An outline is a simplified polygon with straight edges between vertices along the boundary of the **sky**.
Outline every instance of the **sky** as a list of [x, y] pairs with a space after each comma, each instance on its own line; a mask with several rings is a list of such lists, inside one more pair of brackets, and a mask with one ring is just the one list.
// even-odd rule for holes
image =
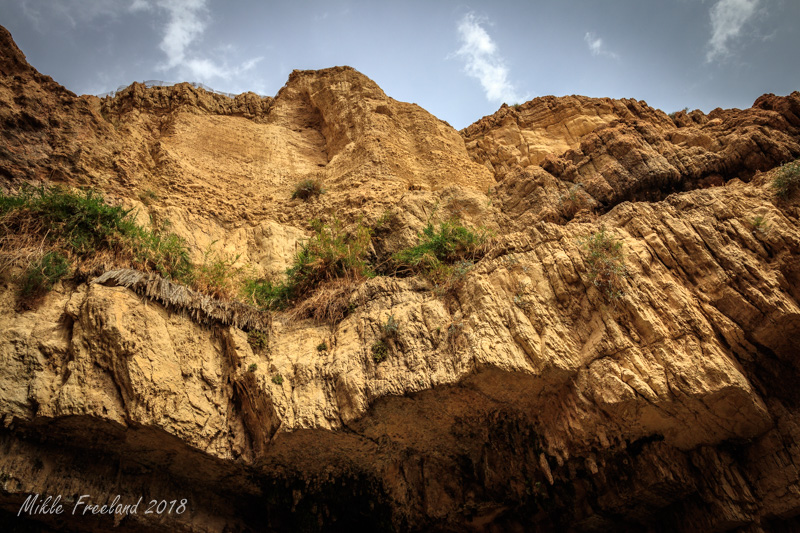
[[274, 97], [293, 69], [317, 69], [349, 64], [378, 83], [390, 98], [416, 103], [460, 130], [503, 105], [521, 103], [538, 96], [579, 94], [594, 97], [635, 98], [668, 112], [684, 109], [747, 108], [763, 93], [785, 95], [800, 88], [800, 0], [546, 0], [474, 2], [451, 0], [295, 0], [291, 1], [225, 0], [0, 0], [0, 24], [7, 28], [32, 65], [77, 94], [100, 94], [140, 80], [197, 81], [223, 92], [238, 93], [248, 91]]

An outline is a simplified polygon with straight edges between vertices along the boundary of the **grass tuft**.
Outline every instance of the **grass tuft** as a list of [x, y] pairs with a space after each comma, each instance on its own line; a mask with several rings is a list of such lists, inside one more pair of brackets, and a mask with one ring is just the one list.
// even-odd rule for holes
[[373, 344], [371, 349], [373, 360], [377, 364], [383, 361], [387, 358], [389, 349], [385, 341], [380, 339]]
[[396, 266], [396, 273], [409, 273], [425, 275], [439, 287], [451, 286], [465, 275], [477, 260], [485, 254], [490, 233], [485, 229], [472, 230], [463, 225], [456, 217], [439, 224], [438, 231], [432, 223], [428, 224], [418, 236], [418, 244], [395, 253], [392, 258]]
[[624, 255], [622, 251], [622, 242], [615, 239], [605, 231], [605, 227], [601, 226], [600, 230], [585, 239], [581, 243], [588, 253], [586, 261], [589, 266], [589, 274], [591, 282], [610, 299], [615, 300], [624, 295], [622, 288], [623, 279], [629, 276], [624, 261]]
[[296, 199], [307, 200], [314, 196], [319, 196], [325, 192], [320, 181], [312, 179], [304, 179], [297, 184], [291, 198]]
[[211, 250], [215, 240], [204, 253], [203, 262], [195, 268], [192, 278], [192, 285], [197, 290], [221, 299], [231, 299], [237, 296], [241, 290], [242, 280], [247, 269], [244, 265], [237, 265], [240, 255], [230, 257], [219, 251]]
[[19, 297], [18, 308], [29, 309], [61, 279], [68, 274], [70, 266], [67, 257], [58, 251], [49, 251], [29, 265], [22, 277]]
[[336, 321], [344, 317], [349, 309], [347, 300], [354, 283], [375, 276], [367, 259], [371, 244], [370, 229], [360, 224], [348, 232], [337, 219], [328, 224], [313, 220], [312, 225], [314, 233], [298, 252], [291, 267], [286, 271], [286, 279], [282, 281], [251, 279], [245, 281], [244, 293], [254, 304], [266, 309], [281, 310], [295, 305], [294, 314], [299, 318], [312, 317], [318, 320]]

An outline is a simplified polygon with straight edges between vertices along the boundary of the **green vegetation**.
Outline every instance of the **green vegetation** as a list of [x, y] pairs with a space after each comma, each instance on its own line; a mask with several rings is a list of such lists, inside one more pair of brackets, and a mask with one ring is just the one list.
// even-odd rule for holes
[[187, 248], [183, 240], [168, 231], [165, 224], [151, 231], [136, 224], [130, 210], [107, 204], [100, 194], [91, 190], [75, 192], [59, 186], [39, 187], [24, 186], [17, 194], [0, 194], [0, 253], [9, 256], [18, 251], [35, 248], [45, 252], [28, 266], [23, 280], [22, 299], [47, 290], [74, 265], [74, 273], [84, 275], [101, 270], [106, 266], [129, 267], [151, 272], [185, 283], [192, 281], [192, 269]]
[[397, 271], [423, 274], [438, 285], [447, 285], [460, 278], [470, 269], [476, 259], [484, 255], [489, 235], [485, 229], [474, 231], [462, 225], [457, 218], [440, 223], [438, 231], [430, 222], [418, 236], [418, 245], [400, 251], [393, 255], [393, 259], [397, 266]]
[[64, 255], [57, 251], [51, 251], [46, 253], [40, 258], [34, 261], [29, 265], [22, 278], [22, 282], [20, 292], [20, 297], [25, 301], [31, 301], [36, 299], [51, 289], [55, 284], [69, 272], [69, 261]]
[[[282, 280], [256, 279], [248, 275], [250, 266], [239, 263], [240, 256], [230, 256], [209, 246], [199, 264], [191, 264], [187, 244], [170, 230], [168, 221], [154, 222], [150, 228], [138, 225], [131, 210], [108, 204], [101, 194], [92, 190], [72, 190], [59, 186], [26, 187], [15, 193], [0, 193], [0, 273], [13, 265], [21, 265], [19, 305], [26, 306], [25, 300], [35, 301], [68, 275], [82, 279], [116, 268], [129, 268], [153, 273], [225, 301], [240, 298], [266, 310], [290, 310], [298, 318], [308, 317], [335, 322], [357, 309], [358, 303], [351, 298], [354, 285], [374, 276], [376, 268], [386, 275], [422, 275], [434, 281], [437, 290], [452, 288], [485, 252], [489, 233], [484, 229], [469, 229], [455, 217], [439, 224], [429, 223], [418, 236], [417, 244], [393, 254], [383, 250], [382, 239], [396, 224], [396, 213], [387, 209], [371, 228], [360, 222], [346, 228], [338, 219], [327, 223], [312, 221], [313, 234], [300, 248]], [[266, 334], [251, 332], [247, 337], [254, 350], [267, 350]], [[156, 194], [148, 189], [139, 196], [151, 200]], [[391, 316], [387, 328], [396, 327]]]
[[679, 111], [675, 111], [668, 114], [669, 117], [674, 120], [680, 112], [685, 114], [689, 112], [689, 109], [690, 108], [686, 107]]
[[629, 276], [624, 261], [624, 256], [622, 250], [622, 243], [606, 233], [605, 227], [601, 226], [601, 229], [581, 242], [582, 246], [588, 251], [587, 262], [589, 266], [589, 274], [591, 282], [611, 300], [615, 300], [623, 296], [622, 285], [623, 279]]
[[389, 349], [385, 341], [381, 339], [375, 341], [371, 348], [373, 360], [377, 364], [383, 361], [387, 358]]
[[765, 221], [764, 217], [759, 215], [750, 220], [754, 231], [757, 231], [761, 233], [765, 233], [768, 230], [769, 226]]
[[399, 323], [395, 319], [393, 315], [389, 315], [386, 323], [381, 326], [383, 337], [396, 337], [399, 331]]
[[297, 184], [292, 195], [292, 199], [298, 198], [302, 200], [307, 200], [312, 197], [320, 195], [325, 192], [320, 181], [312, 179], [304, 179]]
[[800, 160], [787, 163], [781, 166], [775, 174], [771, 185], [777, 195], [782, 198], [786, 199], [793, 195], [800, 187]]
[[559, 203], [562, 212], [565, 217], [570, 218], [574, 216], [577, 212], [589, 207], [590, 205], [588, 194], [583, 191], [583, 186], [577, 182], [569, 188], [567, 194], [560, 196]]
[[253, 351], [258, 353], [267, 350], [269, 345], [269, 341], [268, 334], [262, 331], [254, 330], [248, 331], [248, 342], [253, 350]]
[[371, 350], [373, 359], [376, 364], [380, 363], [387, 358], [393, 344], [397, 339], [400, 329], [399, 322], [395, 319], [392, 313], [388, 318], [386, 323], [382, 324], [380, 328], [380, 336], [373, 344]]
[[246, 280], [244, 292], [254, 303], [266, 309], [281, 310], [308, 297], [317, 289], [336, 281], [343, 281], [349, 283], [375, 276], [366, 257], [370, 247], [370, 229], [360, 224], [351, 232], [346, 231], [338, 220], [330, 224], [324, 224], [319, 221], [312, 221], [314, 234], [301, 248], [296, 256], [292, 267], [286, 271], [287, 279], [278, 283], [268, 280]]
[[140, 201], [145, 205], [151, 205], [155, 201], [159, 200], [159, 197], [157, 193], [151, 189], [146, 189], [140, 192], [139, 197]]
[[284, 380], [284, 379], [281, 374], [277, 374], [272, 376], [271, 380], [274, 384], [278, 385], [282, 385]]
[[325, 341], [322, 341], [317, 347], [317, 351], [320, 352], [327, 351], [328, 349], [328, 347]]
[[248, 366], [248, 371], [251, 372], [251, 373], [256, 371], [257, 369], [257, 364], [255, 363], [253, 363]]
[[145, 271], [155, 271], [164, 276], [183, 281], [192, 272], [185, 243], [175, 235], [166, 232], [164, 227], [151, 231], [136, 224], [130, 211], [117, 206], [108, 205], [101, 195], [91, 190], [76, 193], [58, 186], [34, 188], [29, 186], [23, 188], [19, 193], [10, 195], [0, 194], [0, 223], [5, 231], [16, 234], [19, 238], [42, 239], [54, 249], [58, 249], [81, 262], [98, 261], [98, 254], [110, 254], [117, 262], [128, 263]]
[[240, 290], [241, 284], [241, 279], [244, 275], [246, 267], [242, 265], [237, 266], [240, 254], [232, 258], [218, 251], [214, 251], [210, 248], [217, 242], [213, 241], [204, 254], [203, 263], [195, 267], [191, 280], [195, 289], [218, 298], [227, 299], [235, 297]]

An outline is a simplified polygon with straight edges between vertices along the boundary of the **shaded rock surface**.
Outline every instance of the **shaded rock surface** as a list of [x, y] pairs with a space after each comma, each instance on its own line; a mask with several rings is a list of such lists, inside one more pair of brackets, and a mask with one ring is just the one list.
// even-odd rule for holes
[[[353, 311], [335, 327], [273, 316], [268, 350], [254, 352], [244, 331], [226, 323], [201, 324], [125, 287], [73, 281], [59, 283], [36, 310], [15, 311], [15, 280], [9, 274], [0, 281], [0, 522], [34, 531], [331, 531], [356, 529], [438, 531], [793, 531], [800, 513], [800, 394], [800, 208], [797, 197], [778, 202], [769, 185], [775, 166], [800, 155], [800, 94], [760, 97], [751, 109], [668, 115], [633, 100], [546, 97], [499, 111], [458, 133], [419, 107], [388, 98], [375, 83], [349, 67], [294, 72], [274, 99], [245, 94], [232, 99], [183, 84], [148, 89], [138, 83], [110, 98], [76, 96], [28, 66], [6, 31], [2, 29], [0, 185], [5, 189], [46, 181], [95, 186], [114, 201], [139, 210], [140, 221], [169, 219], [200, 259], [209, 246], [240, 255], [261, 275], [284, 271], [313, 218], [376, 221], [391, 207], [396, 215], [381, 243], [389, 252], [412, 243], [425, 223], [453, 215], [496, 232], [496, 244], [447, 298], [419, 278], [372, 277], [352, 295]], [[100, 503], [187, 500], [185, 512], [114, 517], [16, 516], [28, 494], [63, 495], [70, 511], [82, 493]], [[609, 301], [591, 279], [582, 240], [602, 227], [622, 241], [628, 273], [620, 300]], [[377, 363], [370, 352], [390, 314], [400, 325], [385, 361]], [[290, 198], [297, 181], [319, 179], [327, 192], [308, 201]]]

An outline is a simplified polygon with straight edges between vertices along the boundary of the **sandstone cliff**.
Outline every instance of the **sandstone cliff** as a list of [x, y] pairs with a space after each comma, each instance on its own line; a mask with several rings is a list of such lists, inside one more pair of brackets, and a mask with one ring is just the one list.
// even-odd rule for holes
[[[800, 205], [796, 196], [780, 200], [769, 186], [779, 165], [800, 156], [800, 94], [762, 96], [751, 109], [667, 114], [634, 100], [547, 97], [497, 111], [459, 133], [418, 106], [392, 100], [371, 80], [349, 67], [294, 72], [274, 99], [247, 93], [231, 99], [185, 85], [150, 88], [135, 83], [112, 98], [78, 97], [30, 67], [5, 30], [0, 27], [0, 120], [4, 126], [0, 157], [0, 186], [10, 192], [24, 183], [52, 182], [97, 188], [112, 202], [136, 209], [140, 222], [169, 219], [199, 260], [210, 247], [239, 256], [259, 275], [280, 276], [310, 233], [312, 219], [375, 223], [392, 207], [395, 213], [377, 246], [391, 253], [413, 243], [426, 223], [456, 215], [468, 225], [488, 227], [496, 235], [490, 251], [444, 296], [422, 277], [377, 276], [361, 283], [350, 297], [351, 313], [333, 325], [273, 312], [268, 350], [255, 349], [244, 330], [218, 321], [201, 321], [123, 286], [77, 278], [60, 281], [34, 310], [15, 307], [18, 271], [9, 268], [0, 281], [0, 450], [0, 522], [35, 531], [238, 531], [416, 530], [421, 531], [790, 531], [800, 527], [800, 394]], [[72, 504], [83, 493], [97, 501], [188, 500], [186, 513], [116, 517], [15, 517], [31, 493], [62, 495]], [[584, 242], [602, 228], [622, 243], [626, 271], [618, 298], [610, 298], [593, 280]], [[378, 362], [370, 350], [391, 315], [399, 325], [386, 359]], [[327, 192], [306, 201], [291, 196], [302, 179], [318, 179]]]

